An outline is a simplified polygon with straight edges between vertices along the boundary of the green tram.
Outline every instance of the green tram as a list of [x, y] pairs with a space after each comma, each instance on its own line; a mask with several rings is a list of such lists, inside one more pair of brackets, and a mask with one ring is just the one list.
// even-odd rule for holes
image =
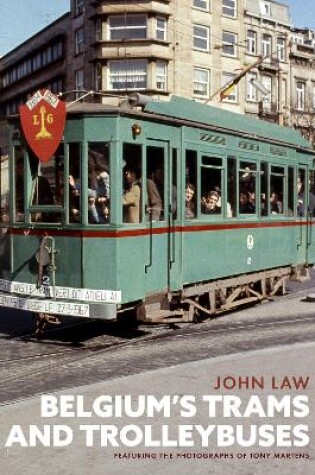
[[[309, 143], [293, 130], [243, 116], [174, 96], [170, 102], [151, 101], [142, 107], [109, 107], [103, 104], [77, 103], [68, 108], [64, 137], [53, 156], [48, 161], [40, 162], [26, 143], [18, 117], [12, 117], [9, 124], [11, 146], [7, 167], [2, 162], [1, 179], [0, 305], [33, 312], [46, 318], [68, 316], [114, 320], [126, 315], [148, 322], [194, 321], [243, 304], [261, 300], [282, 291], [288, 278], [305, 279], [315, 258], [315, 231], [313, 226], [315, 154]], [[101, 182], [108, 187], [100, 191]]]

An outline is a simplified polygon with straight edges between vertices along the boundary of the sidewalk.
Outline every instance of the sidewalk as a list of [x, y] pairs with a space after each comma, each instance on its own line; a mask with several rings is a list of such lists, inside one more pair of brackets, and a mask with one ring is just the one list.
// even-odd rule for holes
[[[41, 401], [39, 397], [0, 408], [1, 420], [0, 451], [1, 473], [8, 475], [131, 475], [137, 474], [154, 475], [198, 475], [258, 475], [262, 474], [283, 475], [312, 475], [315, 471], [315, 452], [313, 443], [315, 404], [310, 395], [314, 393], [315, 342], [205, 360], [77, 388], [59, 393], [63, 395], [83, 396], [85, 415], [92, 410], [91, 417], [69, 417], [69, 410], [74, 408], [68, 407], [67, 417], [41, 418]], [[216, 435], [209, 435], [209, 447], [201, 447], [201, 435], [194, 428], [192, 437], [186, 434], [186, 441], [194, 439], [193, 447], [145, 447], [143, 443], [135, 447], [109, 447], [101, 446], [100, 425], [114, 425], [119, 429], [125, 426], [138, 426], [135, 430], [127, 433], [125, 428], [126, 439], [132, 441], [142, 433], [144, 425], [152, 426], [152, 439], [158, 442], [161, 438], [161, 425], [170, 425], [170, 435], [164, 434], [165, 440], [178, 441], [178, 426], [189, 425], [206, 427], [221, 425], [244, 425], [247, 429], [243, 437], [248, 440], [250, 424], [260, 426], [266, 424], [295, 426], [306, 423], [309, 427], [310, 445], [301, 447], [293, 446], [284, 448], [274, 447], [259, 447], [257, 443], [247, 448], [236, 444], [226, 447], [218, 447]], [[93, 413], [93, 401], [101, 395], [132, 395], [134, 399], [133, 410], [137, 409], [138, 395], [145, 395], [148, 403], [148, 395], [153, 395], [157, 400], [167, 395], [171, 396], [171, 417], [162, 417], [162, 413], [151, 418], [147, 415], [133, 418], [125, 416], [105, 418]], [[295, 409], [292, 400], [297, 395], [310, 396], [310, 413], [307, 417], [283, 417], [282, 413], [272, 418], [263, 418], [256, 415], [244, 418], [244, 410], [252, 394], [257, 394], [265, 409], [268, 394], [281, 399], [285, 396], [291, 396], [291, 409]], [[36, 425], [43, 431], [43, 425], [66, 425], [73, 436], [72, 443], [64, 447], [45, 447], [39, 442], [36, 447], [22, 447], [18, 443], [9, 448], [4, 447], [13, 425], [21, 425], [27, 446], [29, 442], [28, 432], [30, 425]], [[217, 417], [209, 417], [208, 404], [201, 400], [203, 395], [240, 396], [242, 417], [223, 417], [221, 402], [217, 407]], [[254, 380], [255, 389], [213, 389], [218, 377], [222, 380], [227, 376], [226, 385], [230, 386], [242, 376], [243, 383], [245, 376], [254, 376], [264, 387], [258, 387]], [[193, 405], [196, 409], [196, 417], [182, 417], [178, 401], [184, 395], [194, 396], [195, 402], [182, 407], [187, 416]], [[305, 389], [288, 389], [288, 384], [293, 385], [293, 377], [311, 377]], [[87, 447], [86, 429], [80, 431], [80, 425], [96, 424], [91, 447]], [[277, 454], [290, 454], [290, 458], [283, 459], [275, 458]], [[274, 386], [279, 388], [285, 379], [285, 389], [272, 389], [272, 376]], [[286, 437], [292, 440], [299, 438], [292, 435]]]

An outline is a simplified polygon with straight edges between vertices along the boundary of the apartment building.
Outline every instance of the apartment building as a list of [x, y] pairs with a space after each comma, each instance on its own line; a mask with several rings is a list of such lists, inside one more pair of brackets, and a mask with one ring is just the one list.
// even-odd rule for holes
[[315, 47], [314, 32], [307, 29], [298, 29], [294, 28], [291, 33], [290, 54], [290, 74], [291, 94], [289, 98], [290, 104], [290, 112], [287, 117], [287, 124], [301, 131], [302, 135], [313, 143], [315, 143]]
[[245, 113], [258, 116], [262, 119], [283, 123], [288, 106], [288, 99], [290, 95], [290, 83], [289, 79], [290, 73], [289, 55], [290, 33], [290, 16], [288, 6], [277, 2], [261, 0], [247, 0], [245, 13], [246, 43], [246, 55], [247, 61], [252, 61], [259, 56], [264, 59], [246, 75]]
[[[179, 95], [244, 114], [289, 125], [294, 124], [290, 113], [312, 103], [305, 98], [314, 91], [315, 81], [313, 36], [310, 31], [298, 31], [291, 27], [289, 8], [286, 4], [271, 0], [72, 0], [70, 11], [0, 59], [0, 113], [4, 118], [7, 114], [17, 112], [19, 104], [25, 101], [29, 94], [41, 87], [48, 87], [55, 93], [62, 92], [66, 100], [73, 100], [83, 95], [85, 91], [96, 91], [85, 100], [108, 102], [113, 96], [118, 103], [131, 93], [138, 92], [160, 100], [168, 100], [171, 95]], [[245, 68], [249, 71], [224, 98], [221, 93], [224, 85], [230, 84]], [[308, 57], [304, 57], [306, 47]]]
[[70, 17], [67, 13], [41, 31], [0, 59], [0, 115], [5, 116], [12, 113], [16, 113], [20, 104], [25, 101], [28, 95], [43, 87], [49, 87], [53, 92], [63, 91], [67, 84], [69, 56], [69, 34]]

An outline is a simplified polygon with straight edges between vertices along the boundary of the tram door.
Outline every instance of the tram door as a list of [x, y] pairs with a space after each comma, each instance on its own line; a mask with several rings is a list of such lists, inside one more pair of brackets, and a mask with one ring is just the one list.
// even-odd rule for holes
[[308, 215], [308, 253], [307, 257], [310, 264], [315, 264], [315, 169], [311, 169], [309, 172], [309, 192]]
[[298, 222], [296, 238], [297, 244], [297, 257], [299, 263], [306, 263], [308, 259], [309, 255], [310, 239], [310, 231], [308, 223], [309, 216], [308, 199], [308, 191], [309, 187], [308, 180], [308, 170], [306, 166], [298, 164], [297, 174], [297, 218]]
[[172, 149], [169, 141], [152, 140], [148, 140], [146, 148], [146, 187], [147, 193], [145, 211], [146, 215], [147, 235], [145, 256], [145, 271], [146, 293], [154, 293], [166, 289], [172, 289], [177, 288], [177, 282], [179, 271], [179, 259], [175, 257], [181, 252], [177, 247], [180, 243], [176, 243], [175, 228], [175, 223], [177, 216], [177, 155], [176, 150]]

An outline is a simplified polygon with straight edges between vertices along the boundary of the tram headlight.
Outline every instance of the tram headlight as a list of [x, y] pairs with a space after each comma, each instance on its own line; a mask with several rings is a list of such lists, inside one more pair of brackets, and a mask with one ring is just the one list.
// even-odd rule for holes
[[140, 125], [136, 123], [135, 123], [133, 124], [132, 125], [132, 132], [133, 138], [135, 138], [141, 134], [142, 129]]

